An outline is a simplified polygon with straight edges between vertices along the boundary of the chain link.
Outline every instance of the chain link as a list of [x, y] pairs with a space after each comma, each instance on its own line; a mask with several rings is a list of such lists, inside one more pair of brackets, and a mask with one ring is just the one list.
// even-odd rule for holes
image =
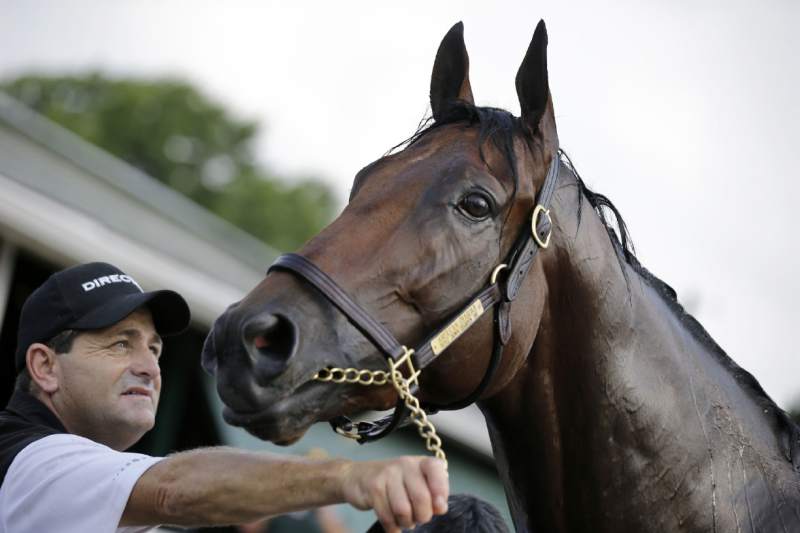
[[366, 385], [374, 385], [381, 386], [389, 383], [390, 379], [389, 373], [385, 371], [375, 371], [351, 368], [344, 369], [332, 367], [321, 370], [314, 375], [312, 379], [323, 382], [330, 382], [339, 384], [344, 383]]
[[[390, 382], [409, 410], [412, 422], [417, 426], [417, 432], [425, 441], [426, 449], [447, 464], [446, 456], [442, 448], [442, 442], [436, 431], [435, 427], [419, 404], [419, 400], [411, 393], [411, 383], [416, 383], [420, 372], [414, 368], [411, 358], [413, 351], [405, 348], [405, 354], [396, 361], [389, 361], [390, 371], [357, 369], [353, 368], [338, 368], [334, 367], [321, 370], [314, 375], [313, 380], [324, 382], [382, 386]], [[401, 365], [406, 365], [410, 377], [405, 377], [401, 370]]]

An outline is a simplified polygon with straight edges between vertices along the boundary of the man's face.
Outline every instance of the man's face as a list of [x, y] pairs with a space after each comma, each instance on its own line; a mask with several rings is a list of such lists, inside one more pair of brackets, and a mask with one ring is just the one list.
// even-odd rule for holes
[[69, 431], [120, 450], [128, 448], [153, 426], [160, 393], [161, 378], [158, 360], [162, 349], [162, 342], [155, 329], [150, 312], [146, 309], [139, 309], [115, 325], [102, 330], [83, 332], [76, 337], [70, 352], [56, 356], [58, 389], [51, 397], [56, 410]]

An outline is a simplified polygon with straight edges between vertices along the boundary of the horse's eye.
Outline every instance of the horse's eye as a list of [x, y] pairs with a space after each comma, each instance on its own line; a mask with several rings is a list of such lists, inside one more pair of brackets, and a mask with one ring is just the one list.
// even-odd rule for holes
[[488, 198], [484, 194], [476, 193], [470, 193], [461, 199], [458, 205], [459, 209], [467, 215], [475, 219], [483, 219], [487, 217], [491, 214], [491, 204]]

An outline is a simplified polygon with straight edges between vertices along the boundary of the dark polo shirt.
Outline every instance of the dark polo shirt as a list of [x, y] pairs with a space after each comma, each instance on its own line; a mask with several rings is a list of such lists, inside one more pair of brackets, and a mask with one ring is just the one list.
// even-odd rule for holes
[[10, 466], [17, 454], [30, 444], [42, 438], [55, 434], [68, 433], [53, 412], [40, 401], [27, 392], [16, 390], [13, 394], [5, 410], [0, 411], [0, 487]]

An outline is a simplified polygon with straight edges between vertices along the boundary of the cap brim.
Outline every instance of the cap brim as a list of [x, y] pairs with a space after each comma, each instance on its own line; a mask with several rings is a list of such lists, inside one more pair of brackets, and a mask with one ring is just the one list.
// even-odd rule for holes
[[191, 318], [189, 307], [185, 300], [178, 293], [168, 290], [159, 290], [150, 292], [129, 294], [114, 299], [99, 307], [70, 325], [69, 329], [87, 330], [94, 329], [101, 329], [112, 326], [126, 317], [139, 308], [146, 306], [151, 312], [156, 331], [162, 336], [175, 335], [185, 330], [189, 325]]

